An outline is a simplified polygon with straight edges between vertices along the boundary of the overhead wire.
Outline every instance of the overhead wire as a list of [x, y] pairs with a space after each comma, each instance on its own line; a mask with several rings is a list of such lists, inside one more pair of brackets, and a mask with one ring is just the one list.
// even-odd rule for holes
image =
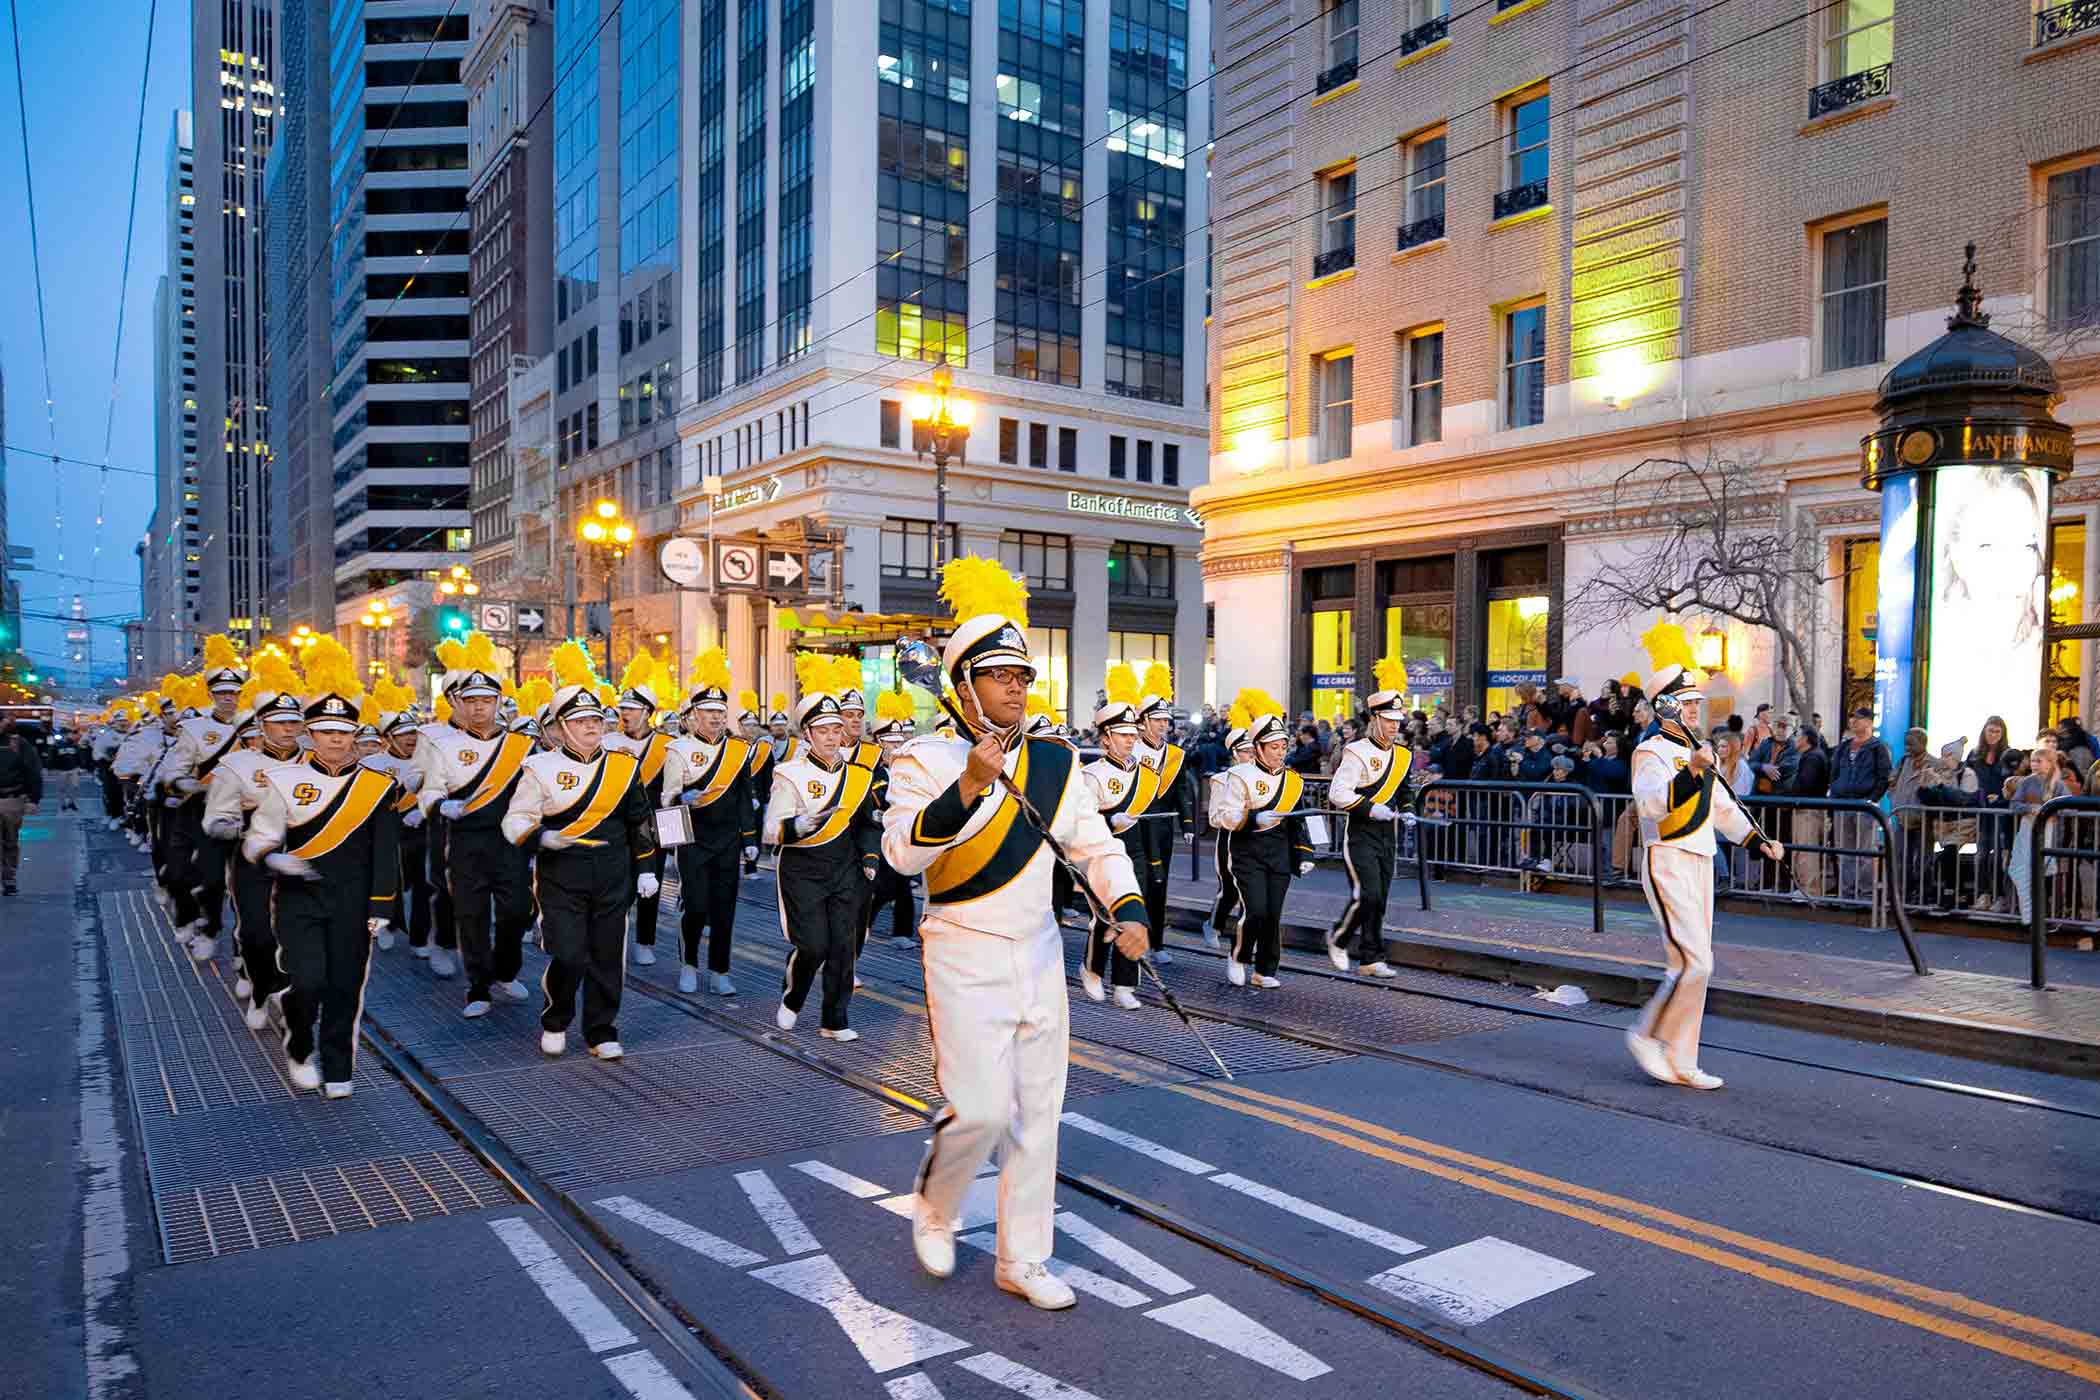
[[[44, 387], [44, 402], [51, 453], [56, 455], [55, 398], [51, 373], [44, 284], [41, 272], [40, 243], [27, 122], [27, 104], [17, 0], [8, 0], [17, 91], [20, 138], [25, 184], [25, 207], [30, 243]], [[62, 564], [64, 547], [63, 516], [63, 494], [57, 490], [54, 476], [55, 515], [58, 558]]]

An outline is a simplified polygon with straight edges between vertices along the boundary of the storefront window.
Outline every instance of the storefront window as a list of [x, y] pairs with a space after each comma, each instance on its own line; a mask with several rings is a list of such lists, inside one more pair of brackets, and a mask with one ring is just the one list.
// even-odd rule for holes
[[2045, 651], [2044, 702], [2047, 722], [2052, 725], [2066, 717], [2080, 715], [2080, 691], [2087, 640], [2059, 635], [2057, 629], [2075, 627], [2085, 622], [2084, 579], [2085, 575], [2086, 529], [2082, 521], [2056, 524], [2052, 529], [2049, 601], [2049, 635]]
[[1483, 710], [1509, 713], [1518, 705], [1518, 688], [1527, 685], [1542, 692], [1547, 681], [1547, 628], [1551, 598], [1542, 594], [1488, 600], [1487, 609], [1487, 671]]
[[1454, 680], [1452, 670], [1453, 608], [1449, 603], [1390, 605], [1384, 611], [1382, 657], [1401, 657], [1406, 667], [1405, 705], [1409, 710], [1433, 710], [1439, 705], [1452, 705]]
[[1353, 608], [1317, 610], [1311, 614], [1310, 707], [1316, 718], [1327, 719], [1337, 724], [1354, 712], [1353, 695], [1356, 688]]
[[1075, 720], [1070, 709], [1069, 673], [1070, 635], [1067, 628], [1029, 627], [1026, 631], [1027, 642], [1036, 668], [1036, 680], [1030, 689], [1032, 695], [1040, 695], [1050, 704], [1059, 722], [1067, 724], [1083, 723], [1086, 716]]
[[1111, 631], [1108, 635], [1107, 659], [1110, 667], [1120, 662], [1129, 664], [1141, 683], [1148, 666], [1155, 661], [1172, 664], [1172, 634], [1163, 633]]
[[[1874, 706], [1880, 546], [1878, 537], [1847, 541], [1844, 546], [1845, 592], [1845, 639], [1839, 720], [1861, 706]], [[1826, 741], [1835, 737], [1826, 733]]]

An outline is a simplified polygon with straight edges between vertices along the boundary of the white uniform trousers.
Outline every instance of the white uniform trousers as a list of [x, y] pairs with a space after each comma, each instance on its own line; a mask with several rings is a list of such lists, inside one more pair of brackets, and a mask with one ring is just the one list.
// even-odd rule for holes
[[1697, 1066], [1702, 1022], [1713, 963], [1711, 944], [1715, 870], [1711, 856], [1654, 842], [1641, 849], [1641, 884], [1666, 940], [1668, 972], [1658, 992], [1643, 1009], [1636, 1029], [1662, 1042], [1665, 1055], [1673, 1066], [1686, 1069]]
[[940, 1219], [957, 1220], [970, 1184], [994, 1146], [1000, 1149], [996, 1256], [1012, 1264], [1040, 1263], [1051, 1258], [1059, 1128], [1068, 1072], [1069, 1006], [1061, 939], [1010, 939], [922, 923], [923, 958], [937, 1078], [945, 1100], [918, 1176], [918, 1192]]

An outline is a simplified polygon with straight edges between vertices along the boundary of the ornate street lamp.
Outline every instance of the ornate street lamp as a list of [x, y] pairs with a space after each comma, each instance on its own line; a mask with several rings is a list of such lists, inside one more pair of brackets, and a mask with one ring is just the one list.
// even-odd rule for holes
[[914, 426], [914, 447], [919, 454], [932, 456], [935, 467], [936, 512], [933, 571], [936, 582], [947, 559], [946, 503], [947, 487], [947, 465], [951, 456], [961, 459], [974, 417], [974, 404], [953, 390], [950, 371], [945, 367], [935, 369], [929, 388], [912, 393], [909, 406]]
[[602, 499], [596, 502], [580, 524], [578, 532], [582, 541], [603, 553], [605, 575], [606, 633], [604, 659], [604, 675], [612, 676], [612, 608], [615, 573], [619, 563], [633, 543], [635, 533], [631, 525], [622, 518], [618, 504], [610, 500]]

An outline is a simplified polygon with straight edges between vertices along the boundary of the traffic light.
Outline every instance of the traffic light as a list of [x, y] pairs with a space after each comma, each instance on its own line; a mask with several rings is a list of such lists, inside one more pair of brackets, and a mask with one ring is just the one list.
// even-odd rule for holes
[[454, 607], [439, 608], [439, 631], [448, 636], [458, 636], [469, 630], [469, 621], [464, 611]]
[[13, 649], [17, 643], [16, 625], [12, 615], [0, 614], [0, 650]]

